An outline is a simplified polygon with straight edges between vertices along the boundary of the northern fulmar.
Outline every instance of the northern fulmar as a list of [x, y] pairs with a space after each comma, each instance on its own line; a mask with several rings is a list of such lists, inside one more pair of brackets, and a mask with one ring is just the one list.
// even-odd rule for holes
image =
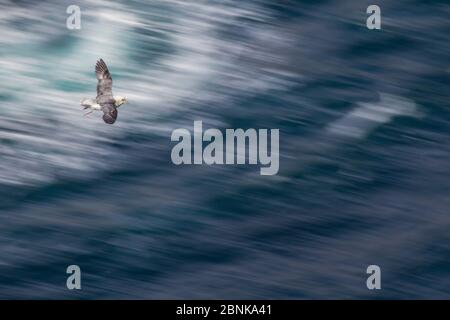
[[107, 66], [104, 61], [101, 59], [97, 61], [95, 69], [96, 75], [98, 81], [97, 86], [97, 97], [94, 99], [82, 99], [81, 104], [85, 109], [89, 109], [91, 110], [84, 115], [87, 115], [97, 110], [103, 112], [103, 118], [104, 122], [108, 124], [112, 124], [116, 121], [118, 113], [117, 108], [123, 104], [127, 102], [126, 98], [119, 96], [113, 96], [112, 91], [112, 79], [109, 71]]

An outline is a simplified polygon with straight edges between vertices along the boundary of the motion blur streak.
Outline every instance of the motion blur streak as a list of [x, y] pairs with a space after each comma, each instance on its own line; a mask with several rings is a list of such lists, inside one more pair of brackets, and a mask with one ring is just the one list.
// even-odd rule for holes
[[[73, 1], [0, 1], [0, 298], [445, 298], [450, 298], [450, 188], [449, 23], [450, 7], [446, 1], [377, 1], [382, 13], [382, 30], [366, 29], [366, 9], [371, 1], [206, 1], [76, 1], [82, 12], [81, 30], [66, 29], [66, 9]], [[194, 120], [202, 120], [205, 128], [280, 128], [280, 173], [276, 176], [260, 176], [255, 166], [174, 166], [170, 160], [170, 134], [175, 128], [191, 126]], [[97, 117], [83, 118], [78, 102], [95, 91], [94, 64], [100, 56], [107, 62], [114, 79], [114, 94], [129, 98], [114, 126], [107, 126]], [[372, 292], [365, 287], [367, 265], [378, 264], [382, 271], [382, 291]], [[67, 291], [65, 269], [74, 263], [82, 269], [82, 290]]]

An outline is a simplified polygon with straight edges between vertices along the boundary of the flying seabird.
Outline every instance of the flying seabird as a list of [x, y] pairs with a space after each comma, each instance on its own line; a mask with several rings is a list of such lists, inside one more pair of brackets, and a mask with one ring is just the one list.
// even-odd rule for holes
[[94, 99], [83, 99], [80, 104], [86, 109], [90, 109], [90, 112], [86, 113], [85, 115], [89, 114], [96, 110], [100, 110], [104, 112], [103, 117], [104, 122], [108, 124], [112, 124], [116, 121], [118, 113], [117, 108], [123, 104], [127, 102], [126, 98], [119, 96], [113, 96], [112, 91], [112, 79], [107, 66], [104, 61], [101, 59], [97, 61], [95, 69], [96, 75], [97, 80], [98, 78], [97, 89], [97, 97]]

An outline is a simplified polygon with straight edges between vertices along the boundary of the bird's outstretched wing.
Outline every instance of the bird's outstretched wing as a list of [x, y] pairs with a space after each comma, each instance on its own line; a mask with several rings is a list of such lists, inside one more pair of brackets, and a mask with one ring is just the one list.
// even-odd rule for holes
[[105, 104], [101, 105], [103, 113], [104, 113], [103, 118], [104, 122], [108, 124], [112, 124], [116, 121], [118, 114], [118, 112], [116, 108], [113, 104], [109, 103], [107, 104]]
[[96, 99], [99, 104], [103, 103], [107, 103], [113, 100], [112, 87], [112, 79], [110, 74], [108, 68], [105, 63], [101, 58], [96, 64], [95, 70], [96, 74], [96, 78], [98, 79], [97, 90], [97, 95]]

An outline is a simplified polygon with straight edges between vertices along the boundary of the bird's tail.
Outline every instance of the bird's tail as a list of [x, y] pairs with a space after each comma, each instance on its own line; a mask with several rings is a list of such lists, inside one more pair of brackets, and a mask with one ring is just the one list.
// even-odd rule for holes
[[84, 107], [84, 109], [86, 109], [90, 107], [95, 103], [92, 99], [86, 98], [85, 98], [81, 101], [80, 105]]

